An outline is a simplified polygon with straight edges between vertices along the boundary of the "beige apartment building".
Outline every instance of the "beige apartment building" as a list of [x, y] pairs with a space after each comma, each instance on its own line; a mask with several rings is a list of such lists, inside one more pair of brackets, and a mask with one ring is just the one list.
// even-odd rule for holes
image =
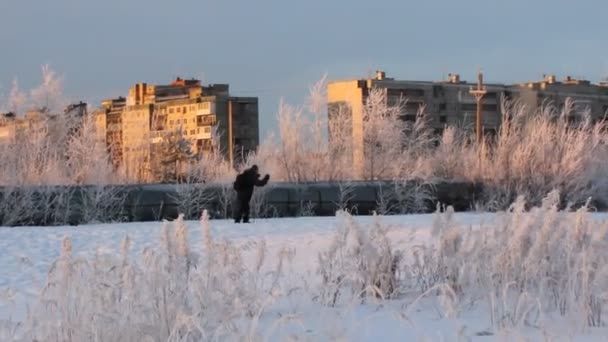
[[17, 141], [18, 132], [22, 130], [29, 125], [25, 120], [17, 118], [15, 113], [11, 112], [6, 113], [2, 113], [0, 120], [0, 143], [4, 144], [9, 143], [13, 143]]
[[0, 121], [0, 143], [17, 143], [25, 139], [35, 139], [46, 134], [48, 130], [48, 124], [51, 123], [54, 116], [35, 110], [29, 110], [24, 116], [20, 117], [11, 112], [2, 114]]
[[193, 152], [199, 155], [215, 150], [220, 151], [228, 161], [238, 162], [241, 157], [255, 150], [259, 143], [258, 99], [254, 97], [231, 97], [228, 84], [218, 84], [202, 86], [198, 80], [185, 80], [178, 78], [169, 85], [155, 85], [139, 83], [130, 88], [128, 96], [103, 101], [102, 108], [96, 115], [98, 138], [104, 139], [109, 149], [115, 166], [121, 166], [129, 178], [144, 181], [150, 180], [155, 163], [156, 148], [168, 134], [179, 132], [190, 141]]
[[[385, 72], [379, 70], [374, 78], [335, 81], [329, 82], [327, 90], [328, 102], [328, 112], [330, 116], [340, 107], [347, 111], [352, 120], [353, 156], [353, 164], [355, 168], [363, 166], [363, 128], [365, 124], [363, 117], [363, 107], [370, 89], [377, 88], [386, 89], [388, 103], [397, 103], [402, 98], [407, 100], [402, 112], [402, 120], [415, 122], [418, 109], [424, 105], [430, 124], [437, 134], [441, 134], [446, 125], [456, 125], [474, 130], [476, 117], [477, 104], [476, 99], [470, 92], [477, 82], [470, 83], [463, 80], [456, 74], [450, 74], [447, 80], [435, 82], [427, 81], [396, 80], [386, 77]], [[561, 82], [551, 75], [540, 81], [512, 85], [500, 84], [484, 84], [486, 92], [481, 101], [482, 120], [481, 124], [483, 132], [487, 135], [495, 134], [502, 120], [501, 103], [502, 96], [519, 100], [532, 110], [549, 100], [556, 106], [562, 106], [567, 98], [572, 98], [579, 109], [589, 109], [594, 120], [602, 119], [608, 111], [608, 83], [593, 84], [585, 80], [578, 80], [568, 76]]]
[[[87, 113], [87, 104], [80, 101], [80, 103], [71, 104], [66, 107], [63, 114], [53, 113], [44, 110], [32, 109], [26, 112], [24, 116], [19, 116], [18, 113], [10, 112], [0, 114], [0, 144], [7, 143], [18, 143], [26, 139], [36, 139], [51, 134], [56, 130], [69, 129], [71, 127], [59, 127], [66, 124], [66, 122], [57, 122], [58, 115], [71, 115], [77, 118], [83, 118]], [[78, 120], [71, 123], [74, 127], [78, 125]]]

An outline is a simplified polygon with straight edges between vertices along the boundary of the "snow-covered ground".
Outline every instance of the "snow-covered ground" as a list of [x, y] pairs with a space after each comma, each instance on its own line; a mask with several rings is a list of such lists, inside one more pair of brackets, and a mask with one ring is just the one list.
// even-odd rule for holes
[[[497, 331], [493, 329], [483, 303], [448, 319], [434, 301], [422, 301], [412, 304], [412, 298], [406, 301], [373, 299], [364, 304], [356, 304], [332, 308], [309, 302], [299, 296], [273, 304], [260, 316], [259, 336], [274, 340], [281, 340], [293, 332], [300, 340], [407, 341], [411, 340], [480, 341], [529, 339], [559, 341], [608, 341], [608, 331], [604, 328], [591, 328], [583, 332], [572, 328], [566, 320], [545, 318], [543, 326]], [[153, 248], [159, 245], [163, 223], [159, 222], [146, 223], [96, 224], [73, 227], [40, 227], [0, 228], [0, 320], [24, 320], [28, 306], [34, 303], [55, 260], [59, 257], [63, 238], [71, 237], [73, 254], [76, 257], [92, 258], [95, 253], [119, 254], [121, 241], [127, 234], [132, 241], [131, 256], [136, 259], [147, 247]], [[269, 268], [274, 268], [280, 251], [286, 248], [292, 251], [285, 273], [294, 283], [310, 281], [311, 287], [315, 283], [319, 252], [328, 248], [336, 231], [337, 218], [308, 217], [298, 218], [258, 219], [250, 224], [236, 224], [227, 220], [211, 220], [211, 229], [214, 240], [226, 239], [240, 247], [246, 263], [255, 264], [255, 244], [262, 240], [266, 243]], [[389, 228], [388, 235], [392, 245], [404, 249], [419, 244], [430, 243], [434, 215], [382, 216], [381, 221]], [[460, 227], [477, 227], [491, 224], [495, 214], [467, 213], [456, 213], [455, 220]], [[204, 254], [204, 238], [200, 222], [187, 221], [190, 248], [193, 252]], [[372, 223], [373, 217], [355, 217], [355, 221], [365, 225]], [[592, 214], [593, 219], [607, 219], [605, 214]]]
[[[133, 244], [131, 255], [139, 254], [147, 247], [156, 246], [161, 238], [162, 222], [144, 222], [142, 223], [96, 224], [77, 226], [39, 227], [0, 228], [0, 288], [15, 290], [16, 312], [21, 313], [27, 300], [35, 298], [46, 280], [46, 276], [52, 264], [59, 256], [63, 237], [71, 237], [74, 255], [89, 257], [98, 250], [117, 253], [123, 238], [128, 235]], [[335, 230], [334, 217], [305, 217], [298, 218], [258, 219], [249, 224], [236, 224], [229, 220], [211, 220], [211, 228], [214, 238], [227, 239], [246, 247], [250, 241], [265, 240], [269, 251], [268, 255], [273, 256], [283, 247], [295, 249], [294, 266], [303, 273], [315, 271], [318, 251], [327, 247]], [[388, 216], [382, 220], [395, 228], [390, 232], [397, 240], [414, 235], [421, 237], [428, 237], [428, 228], [432, 219], [431, 215], [413, 215], [409, 216]], [[202, 249], [200, 223], [196, 221], [186, 221], [190, 231], [191, 248], [199, 253]], [[463, 214], [458, 217], [465, 223], [474, 224], [483, 219], [483, 215], [473, 214]], [[356, 217], [362, 223], [371, 223], [371, 217]], [[0, 314], [8, 313], [5, 305]]]

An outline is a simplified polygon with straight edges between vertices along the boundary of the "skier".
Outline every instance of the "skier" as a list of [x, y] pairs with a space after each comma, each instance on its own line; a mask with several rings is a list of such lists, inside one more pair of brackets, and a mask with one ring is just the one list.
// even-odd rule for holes
[[258, 172], [258, 165], [254, 165], [250, 168], [245, 170], [237, 176], [233, 186], [237, 193], [237, 199], [235, 205], [234, 215], [235, 223], [240, 223], [242, 218], [243, 223], [249, 223], [249, 212], [250, 208], [249, 203], [253, 194], [254, 186], [262, 187], [266, 185], [270, 177], [267, 173], [263, 179], [260, 179], [260, 175]]

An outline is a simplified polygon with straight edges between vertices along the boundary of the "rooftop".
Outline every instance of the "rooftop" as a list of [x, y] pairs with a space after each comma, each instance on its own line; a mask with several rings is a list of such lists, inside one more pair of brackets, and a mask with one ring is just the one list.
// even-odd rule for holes
[[[397, 80], [391, 77], [387, 77], [385, 71], [377, 70], [374, 78], [360, 79], [336, 80], [328, 82], [331, 83], [337, 83], [356, 80], [363, 81], [371, 81], [376, 83], [400, 85], [402, 84], [434, 85], [438, 84], [473, 85], [477, 83], [476, 81], [470, 83], [462, 79], [458, 73], [449, 73], [447, 79], [438, 81], [408, 80]], [[555, 75], [544, 75], [544, 80], [524, 82], [518, 84], [496, 83], [484, 83], [484, 85], [491, 87], [510, 87], [515, 86], [532, 88], [536, 86], [549, 85], [564, 85], [562, 86], [572, 85], [608, 88], [608, 79], [601, 81], [596, 84], [582, 78], [575, 78], [571, 76], [567, 76], [560, 82]]]

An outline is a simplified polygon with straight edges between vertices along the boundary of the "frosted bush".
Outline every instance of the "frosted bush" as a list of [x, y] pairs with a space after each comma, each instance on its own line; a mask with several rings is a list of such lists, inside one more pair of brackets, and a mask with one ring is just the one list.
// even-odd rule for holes
[[490, 307], [493, 324], [498, 327], [512, 327], [523, 323], [538, 324], [541, 314], [553, 312], [576, 319], [580, 325], [600, 326], [606, 324], [602, 314], [608, 299], [608, 223], [592, 220], [588, 215], [588, 204], [575, 211], [559, 210], [561, 195], [554, 190], [542, 200], [542, 205], [527, 211], [524, 197], [520, 196], [506, 212], [501, 213], [493, 224], [471, 229], [456, 228], [450, 207], [443, 213], [438, 212], [433, 233], [437, 241], [435, 245], [415, 248], [413, 262], [407, 266], [407, 287], [417, 287], [423, 292], [437, 284], [448, 284], [460, 297], [462, 302], [483, 302]]
[[374, 224], [368, 229], [359, 226], [348, 213], [339, 210], [337, 214], [338, 222], [337, 232], [329, 248], [318, 256], [318, 272], [322, 278], [320, 297], [322, 303], [333, 306], [341, 302], [357, 301], [368, 296], [375, 296], [383, 298], [390, 298], [397, 292], [397, 270], [400, 260], [400, 252], [392, 250], [390, 243], [386, 235], [387, 231], [377, 216]]
[[246, 267], [239, 249], [226, 241], [214, 241], [206, 211], [201, 220], [203, 255], [198, 255], [191, 250], [189, 232], [181, 216], [174, 223], [163, 228], [158, 246], [146, 248], [140, 255], [132, 255], [129, 236], [124, 238], [119, 254], [98, 253], [87, 259], [73, 255], [71, 241], [67, 236], [63, 241], [61, 255], [49, 270], [47, 282], [37, 302], [16, 334], [13, 340], [46, 341], [188, 341], [238, 339], [252, 336], [246, 323], [259, 316], [268, 302], [280, 288], [281, 265], [270, 275], [262, 272], [266, 250], [265, 243], [257, 243], [256, 262], [253, 267]]

